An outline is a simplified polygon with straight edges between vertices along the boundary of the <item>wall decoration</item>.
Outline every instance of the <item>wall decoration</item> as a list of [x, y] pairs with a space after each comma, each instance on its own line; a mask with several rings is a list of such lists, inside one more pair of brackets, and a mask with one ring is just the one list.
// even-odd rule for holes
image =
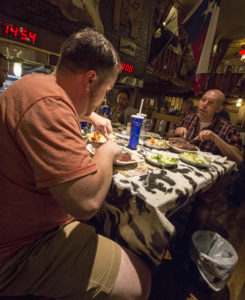
[[144, 2], [144, 0], [116, 0], [114, 3], [113, 30], [117, 32], [118, 32], [120, 23], [126, 26], [131, 23], [130, 36], [130, 37], [135, 38], [136, 38], [138, 30], [138, 26], [140, 21], [141, 16], [141, 12]]
[[234, 72], [234, 65], [226, 65], [224, 69], [224, 73], [226, 74], [230, 74]]
[[124, 53], [126, 54], [134, 57], [135, 56], [136, 48], [136, 44], [128, 39], [122, 38], [120, 40], [120, 46], [119, 51]]
[[100, 0], [75, 0], [71, 1], [57, 0], [46, 0], [52, 4], [58, 6], [61, 11], [66, 18], [72, 21], [78, 22], [82, 22], [87, 23], [95, 27], [96, 29], [102, 33], [104, 33], [104, 29], [99, 13], [99, 4]]
[[245, 73], [245, 65], [241, 65], [240, 67], [239, 65], [239, 71], [237, 72], [241, 73]]
[[123, 0], [121, 10], [121, 15], [120, 22], [125, 25], [126, 25], [129, 23], [131, 23], [130, 37], [135, 38], [136, 38], [138, 30], [138, 28], [141, 16], [141, 12], [144, 2], [144, 0]]
[[114, 7], [113, 24], [113, 30], [116, 32], [118, 32], [120, 21], [120, 17], [122, 4], [122, 0], [116, 0], [118, 1], [114, 1]]

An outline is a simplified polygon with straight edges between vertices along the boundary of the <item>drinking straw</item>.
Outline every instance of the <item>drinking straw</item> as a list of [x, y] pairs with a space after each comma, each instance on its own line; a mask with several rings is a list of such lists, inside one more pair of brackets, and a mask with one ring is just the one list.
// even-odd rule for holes
[[139, 108], [139, 113], [141, 113], [144, 101], [144, 98], [142, 98], [141, 101], [140, 110]]

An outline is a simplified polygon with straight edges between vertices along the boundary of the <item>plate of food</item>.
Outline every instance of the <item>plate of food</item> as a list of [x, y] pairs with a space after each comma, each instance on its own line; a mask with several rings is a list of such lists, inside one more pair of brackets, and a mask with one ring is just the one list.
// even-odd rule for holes
[[152, 132], [148, 132], [144, 133], [140, 132], [142, 133], [140, 134], [142, 138], [147, 139], [156, 138], [160, 138], [161, 137], [160, 134]]
[[[106, 142], [107, 140], [103, 135], [95, 131], [96, 132], [87, 133], [86, 136], [89, 141], [95, 143], [102, 144]], [[116, 137], [113, 133], [109, 134], [109, 139], [111, 140], [115, 140], [116, 138]]]
[[197, 167], [204, 168], [209, 168], [211, 166], [210, 161], [210, 160], [204, 157], [203, 156], [196, 153], [190, 152], [183, 152], [185, 153], [181, 153], [180, 156], [181, 161], [185, 162], [186, 163], [190, 164]]
[[[134, 164], [138, 162], [143, 161], [143, 159], [138, 155], [130, 152], [126, 150], [123, 150], [119, 158], [113, 161], [114, 166], [115, 165], [122, 166], [127, 165]], [[92, 156], [94, 156], [98, 148], [92, 146], [94, 145], [88, 143], [86, 147], [88, 151]]]
[[145, 156], [145, 161], [153, 165], [158, 167], [167, 168], [176, 167], [179, 161], [179, 158], [174, 157], [166, 154], [157, 154], [147, 153]]
[[160, 138], [160, 134], [152, 132], [147, 132], [146, 135], [148, 138]]
[[175, 137], [173, 138], [169, 138], [169, 146], [174, 150], [180, 153], [185, 152], [189, 151], [187, 152], [195, 153], [199, 151], [199, 148], [196, 146], [188, 142], [185, 138], [179, 137]]
[[123, 150], [119, 158], [113, 161], [113, 164], [116, 165], [121, 166], [133, 164], [137, 163], [137, 157], [133, 154], [128, 151], [124, 150]]
[[163, 149], [167, 149], [169, 148], [168, 141], [161, 139], [154, 138], [152, 137], [153, 138], [144, 141], [143, 145], [149, 148], [162, 150]]

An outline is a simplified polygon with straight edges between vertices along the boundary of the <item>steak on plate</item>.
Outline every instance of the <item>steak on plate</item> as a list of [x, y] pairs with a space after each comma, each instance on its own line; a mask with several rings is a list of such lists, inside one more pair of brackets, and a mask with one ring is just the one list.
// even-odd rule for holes
[[185, 138], [181, 137], [172, 137], [174, 138], [169, 138], [169, 144], [175, 147], [183, 150], [192, 151], [196, 151], [199, 149], [194, 145], [190, 144]]
[[133, 161], [132, 157], [131, 159], [131, 154], [128, 152], [123, 152], [119, 158], [119, 159], [117, 160], [126, 162]]

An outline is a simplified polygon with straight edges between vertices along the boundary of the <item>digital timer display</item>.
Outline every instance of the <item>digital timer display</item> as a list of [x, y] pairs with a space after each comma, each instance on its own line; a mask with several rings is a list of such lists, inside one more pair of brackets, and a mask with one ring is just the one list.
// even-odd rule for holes
[[121, 62], [121, 70], [124, 71], [131, 73], [132, 72], [134, 67], [132, 65], [126, 64], [123, 62]]
[[16, 38], [16, 39], [34, 44], [37, 42], [37, 33], [29, 30], [20, 26], [13, 25], [8, 23], [0, 22], [0, 34], [5, 36], [8, 37]]

